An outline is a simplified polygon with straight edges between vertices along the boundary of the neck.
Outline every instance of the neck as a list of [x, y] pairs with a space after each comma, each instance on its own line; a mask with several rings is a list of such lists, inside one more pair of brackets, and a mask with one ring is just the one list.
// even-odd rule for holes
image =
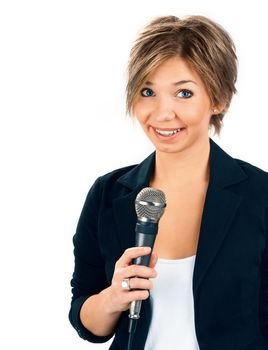
[[210, 146], [209, 139], [207, 138], [178, 153], [168, 153], [156, 151], [156, 157], [155, 172], [152, 180], [152, 184], [165, 184], [165, 186], [180, 187], [197, 183], [207, 183], [209, 179], [209, 160]]

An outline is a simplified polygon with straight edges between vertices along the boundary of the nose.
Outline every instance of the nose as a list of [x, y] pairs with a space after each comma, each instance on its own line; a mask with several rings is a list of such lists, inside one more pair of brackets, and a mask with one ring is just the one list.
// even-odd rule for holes
[[156, 104], [154, 113], [155, 119], [158, 122], [168, 121], [173, 120], [176, 116], [176, 115], [172, 101], [170, 101], [167, 97], [166, 99], [162, 98], [163, 99], [159, 99], [158, 103]]

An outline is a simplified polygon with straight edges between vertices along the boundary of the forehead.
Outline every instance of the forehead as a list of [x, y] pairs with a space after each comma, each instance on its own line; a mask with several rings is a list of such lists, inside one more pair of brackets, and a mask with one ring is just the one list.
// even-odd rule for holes
[[203, 85], [201, 79], [198, 74], [192, 66], [185, 60], [179, 57], [173, 57], [164, 61], [160, 65], [147, 75], [145, 81], [148, 85], [152, 85], [160, 83], [174, 84], [175, 82], [182, 81], [187, 81], [191, 80], [192, 81], [199, 85], [199, 84]]

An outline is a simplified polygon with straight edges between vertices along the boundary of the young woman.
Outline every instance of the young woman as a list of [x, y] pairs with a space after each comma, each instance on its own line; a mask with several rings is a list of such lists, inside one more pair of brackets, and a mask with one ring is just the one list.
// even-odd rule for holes
[[[191, 16], [180, 19], [173, 16], [157, 17], [145, 27], [136, 40], [130, 54], [127, 90], [127, 110], [141, 125], [145, 133], [155, 146], [155, 152], [138, 165], [118, 169], [97, 179], [89, 192], [83, 208], [74, 238], [75, 268], [72, 281], [73, 298], [69, 318], [81, 337], [92, 342], [105, 342], [115, 334], [111, 349], [126, 349], [128, 338], [128, 309], [132, 300], [143, 300], [141, 314], [133, 342], [133, 349], [160, 350], [166, 349], [201, 350], [263, 350], [268, 348], [268, 174], [248, 163], [233, 158], [222, 150], [209, 136], [209, 131], [212, 127], [219, 135], [224, 117], [236, 89], [237, 63], [234, 44], [226, 31], [210, 19], [200, 16]], [[141, 189], [148, 186], [162, 190], [166, 196], [167, 206], [160, 222], [150, 266], [139, 266], [132, 263], [133, 259], [150, 253], [150, 247], [135, 248], [135, 230], [136, 218], [134, 202]]]

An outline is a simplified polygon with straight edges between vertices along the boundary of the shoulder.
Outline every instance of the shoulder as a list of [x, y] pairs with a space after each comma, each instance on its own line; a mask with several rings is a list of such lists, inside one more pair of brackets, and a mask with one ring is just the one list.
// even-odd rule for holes
[[116, 194], [122, 187], [120, 183], [120, 179], [127, 175], [130, 172], [134, 170], [139, 165], [137, 164], [132, 164], [134, 165], [130, 165], [113, 170], [107, 173], [100, 176], [96, 181], [99, 185], [100, 190], [103, 192], [107, 193], [107, 192], [111, 193], [112, 196]]
[[246, 174], [250, 179], [263, 182], [267, 184], [268, 184], [268, 172], [250, 163], [240, 159], [236, 159], [237, 158], [234, 159]]
[[90, 216], [98, 216], [100, 208], [105, 208], [111, 205], [114, 199], [115, 199], [119, 196], [123, 196], [127, 193], [125, 187], [121, 186], [118, 180], [123, 176], [132, 170], [135, 169], [136, 165], [131, 165], [125, 167], [119, 168], [98, 177], [91, 185], [87, 194], [82, 211], [81, 217], [88, 217], [89, 211], [92, 215]]
[[128, 193], [128, 188], [122, 185], [120, 180], [136, 169], [138, 166], [138, 164], [134, 164], [116, 169], [109, 172], [98, 177], [93, 184], [90, 189], [87, 197], [91, 199], [94, 198], [106, 203], [112, 201], [119, 196], [123, 196]]
[[118, 179], [125, 175], [139, 165], [137, 164], [132, 164], [134, 165], [130, 165], [113, 170], [103, 175], [102, 175], [98, 178], [102, 186], [109, 185], [116, 183]]
[[141, 163], [127, 166], [116, 169], [101, 176], [97, 179], [97, 183], [99, 187], [104, 193], [114, 197], [121, 196], [126, 194], [132, 191], [136, 191], [139, 187], [140, 188], [148, 186], [149, 180], [153, 171], [155, 162], [155, 152], [154, 152], [148, 156]]
[[262, 198], [268, 203], [268, 172], [250, 163], [240, 159], [234, 159], [243, 171], [247, 176], [247, 184], [250, 190], [251, 190], [252, 196]]

